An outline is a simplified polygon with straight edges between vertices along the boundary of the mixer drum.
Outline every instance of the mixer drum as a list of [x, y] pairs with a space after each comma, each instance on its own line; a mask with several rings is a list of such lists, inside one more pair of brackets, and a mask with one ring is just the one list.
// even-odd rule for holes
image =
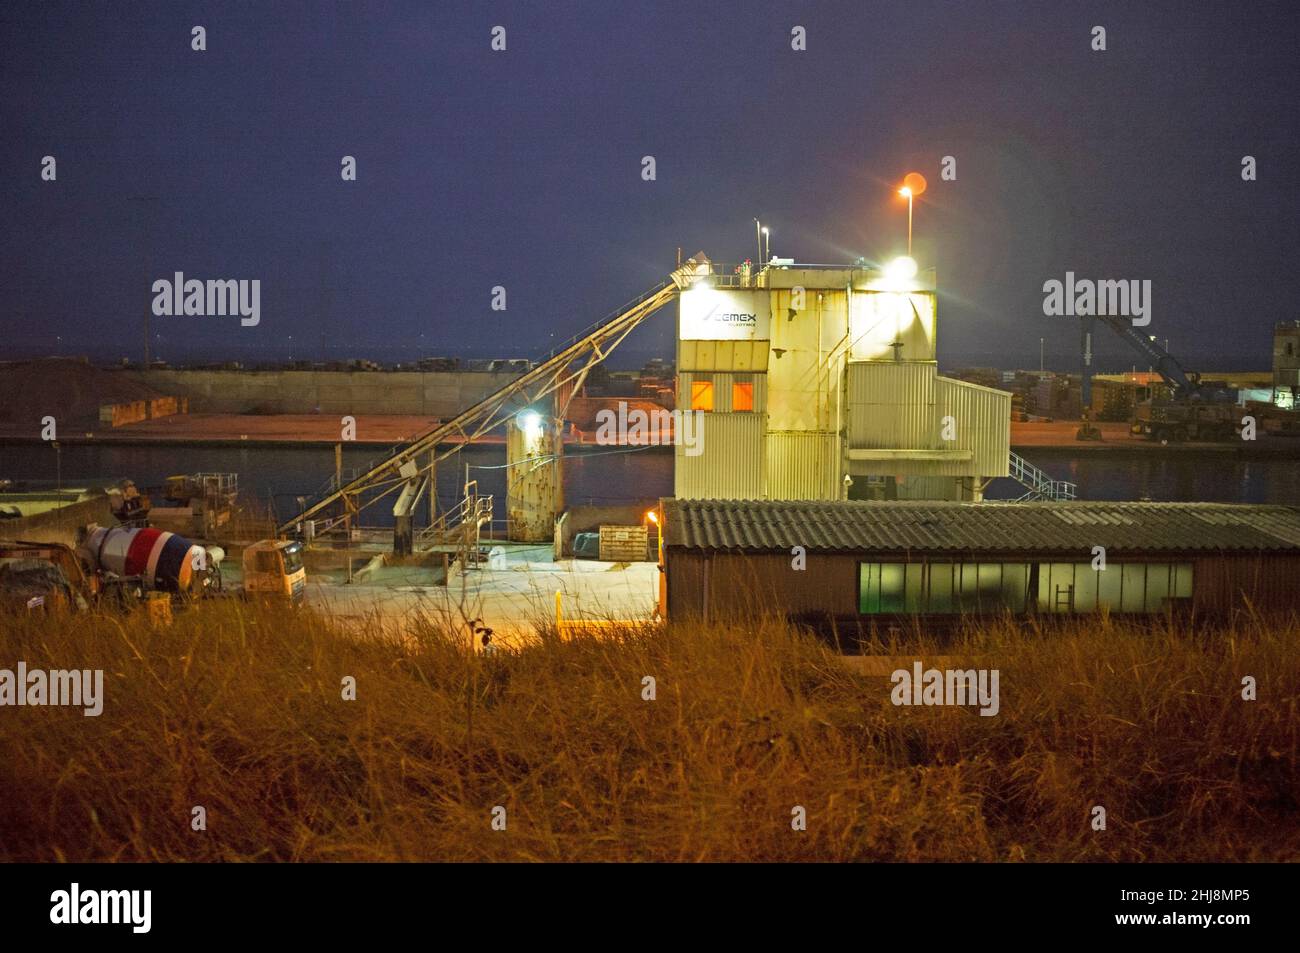
[[96, 568], [121, 576], [141, 576], [146, 588], [181, 593], [189, 591], [196, 579], [195, 566], [206, 566], [206, 555], [201, 547], [174, 533], [153, 528], [110, 527], [93, 529], [80, 548]]

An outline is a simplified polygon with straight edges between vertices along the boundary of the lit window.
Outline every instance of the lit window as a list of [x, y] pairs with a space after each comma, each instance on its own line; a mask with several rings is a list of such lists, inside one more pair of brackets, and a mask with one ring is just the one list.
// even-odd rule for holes
[[753, 411], [753, 382], [734, 382], [732, 390], [732, 411]]
[[865, 614], [890, 613], [902, 613], [904, 609], [906, 566], [900, 563], [861, 563], [859, 567], [859, 612]]
[[714, 404], [714, 387], [712, 381], [693, 381], [691, 385], [691, 392], [690, 409], [694, 411], [712, 411]]

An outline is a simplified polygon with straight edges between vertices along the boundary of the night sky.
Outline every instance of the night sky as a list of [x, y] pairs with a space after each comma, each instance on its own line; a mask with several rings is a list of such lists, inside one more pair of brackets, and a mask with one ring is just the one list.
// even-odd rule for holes
[[[1297, 153], [1298, 3], [841, 3], [7, 3], [0, 7], [0, 358], [56, 353], [139, 359], [152, 279], [183, 271], [187, 277], [261, 279], [261, 325], [246, 329], [230, 316], [154, 318], [154, 356], [170, 360], [411, 359], [425, 355], [534, 357], [665, 277], [679, 248], [729, 262], [755, 256], [753, 216], [772, 226], [772, 253], [810, 263], [888, 259], [905, 248], [906, 204], [892, 192], [906, 171], [923, 172], [931, 185], [916, 207], [916, 259], [939, 270], [941, 363], [1036, 367], [1041, 336], [1052, 364], [1077, 364], [1075, 319], [1042, 316], [1043, 282], [1072, 270], [1082, 277], [1151, 279], [1154, 333], [1191, 368], [1267, 369], [1273, 322], [1300, 318], [1292, 288], [1299, 251]], [[671, 354], [672, 316], [668, 310], [628, 342], [616, 365]], [[1131, 353], [1104, 330], [1096, 345], [1102, 370], [1129, 368]], [[357, 182], [340, 179], [341, 156], [357, 157]], [[939, 180], [942, 156], [957, 158], [957, 181]], [[508, 311], [489, 309], [494, 285], [507, 287]], [[1257, 157], [1258, 181], [1242, 182], [1242, 156]], [[790, 49], [793, 26], [807, 27], [807, 52]], [[657, 181], [641, 180], [641, 156], [656, 157]], [[207, 28], [207, 51], [191, 50], [193, 25]], [[41, 181], [44, 155], [57, 158], [57, 181]], [[1107, 51], [1091, 50], [1093, 25], [1106, 27]], [[506, 27], [507, 51], [490, 49], [493, 26]]]

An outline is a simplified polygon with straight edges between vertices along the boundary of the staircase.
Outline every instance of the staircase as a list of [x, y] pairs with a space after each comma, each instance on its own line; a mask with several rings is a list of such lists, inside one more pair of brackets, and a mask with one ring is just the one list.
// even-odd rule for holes
[[475, 480], [466, 487], [465, 496], [457, 506], [440, 516], [430, 525], [418, 532], [416, 539], [420, 547], [451, 546], [475, 548], [478, 543], [481, 527], [492, 520], [493, 497], [489, 495], [478, 495]]
[[1016, 502], [1040, 501], [1065, 501], [1077, 499], [1077, 485], [1071, 482], [1054, 480], [1045, 472], [1014, 452], [1009, 453], [1009, 475], [1029, 491], [1017, 499]]

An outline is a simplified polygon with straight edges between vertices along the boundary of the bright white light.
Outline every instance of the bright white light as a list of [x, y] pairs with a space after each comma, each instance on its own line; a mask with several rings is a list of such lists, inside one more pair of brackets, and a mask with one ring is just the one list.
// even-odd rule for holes
[[535, 439], [541, 435], [541, 422], [539, 414], [533, 411], [526, 411], [518, 415], [518, 424], [525, 435], [530, 439]]
[[768, 227], [767, 228], [766, 226], [762, 228], [762, 232], [764, 235], [768, 235], [770, 231]]
[[905, 284], [916, 276], [918, 269], [917, 264], [913, 258], [906, 256], [901, 256], [888, 263], [884, 270], [884, 277], [892, 284]]

